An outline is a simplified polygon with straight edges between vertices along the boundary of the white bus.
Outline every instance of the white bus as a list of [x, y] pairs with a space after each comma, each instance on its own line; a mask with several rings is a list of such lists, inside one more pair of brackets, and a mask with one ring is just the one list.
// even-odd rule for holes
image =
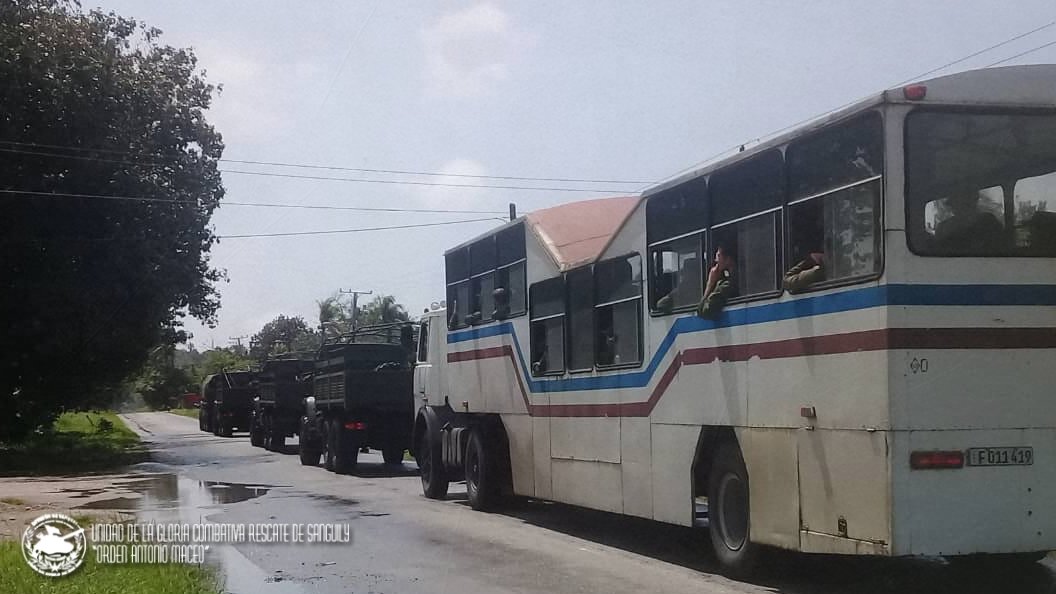
[[[891, 89], [716, 163], [708, 164], [632, 197], [575, 203], [532, 213], [446, 253], [447, 309], [426, 314], [415, 381], [420, 401], [414, 441], [427, 497], [444, 497], [449, 481], [465, 479], [473, 508], [487, 508], [503, 491], [682, 525], [707, 525], [717, 557], [728, 572], [748, 571], [763, 545], [806, 552], [897, 556], [994, 554], [1007, 561], [1033, 561], [1056, 546], [1056, 166], [1056, 65], [976, 70]], [[724, 307], [696, 313], [718, 245], [735, 258]], [[821, 265], [809, 283], [784, 289], [785, 272], [811, 256]]]

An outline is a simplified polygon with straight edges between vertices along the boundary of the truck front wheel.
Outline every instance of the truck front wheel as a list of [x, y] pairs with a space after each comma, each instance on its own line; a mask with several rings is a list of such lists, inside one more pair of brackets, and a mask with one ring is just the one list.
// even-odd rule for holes
[[436, 499], [445, 499], [447, 494], [449, 483], [441, 455], [438, 432], [435, 433], [431, 423], [427, 423], [415, 452], [416, 461], [419, 467], [424, 494], [427, 498]]
[[351, 442], [350, 436], [339, 419], [333, 419], [331, 424], [329, 433], [332, 437], [333, 450], [332, 459], [333, 471], [339, 474], [348, 474], [354, 471], [356, 467], [359, 451]]
[[264, 437], [262, 431], [262, 425], [260, 415], [258, 411], [254, 411], [252, 414], [250, 424], [250, 442], [252, 447], [264, 447]]
[[312, 437], [316, 434], [309, 426], [309, 422], [306, 417], [302, 417], [300, 421], [298, 436], [299, 446], [299, 456], [301, 464], [307, 466], [317, 466], [320, 461], [321, 451], [318, 447], [318, 442]]

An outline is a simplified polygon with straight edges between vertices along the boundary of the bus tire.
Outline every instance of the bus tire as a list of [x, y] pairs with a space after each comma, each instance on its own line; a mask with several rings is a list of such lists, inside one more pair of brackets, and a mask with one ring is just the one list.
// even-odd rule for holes
[[449, 482], [442, 458], [439, 432], [435, 418], [432, 420], [424, 419], [424, 429], [415, 450], [415, 456], [419, 469], [424, 494], [427, 498], [441, 500], [446, 498], [449, 486]]
[[468, 500], [471, 507], [478, 511], [485, 511], [493, 508], [497, 501], [499, 493], [499, 478], [495, 461], [496, 452], [486, 447], [484, 437], [480, 429], [474, 429], [470, 435], [465, 454], [465, 476]]
[[382, 449], [383, 458], [386, 465], [401, 465], [403, 461], [404, 449], [400, 446], [390, 446]]
[[708, 510], [710, 538], [715, 555], [723, 570], [727, 575], [742, 576], [750, 574], [758, 562], [759, 546], [752, 543], [750, 537], [749, 480], [742, 455], [736, 443], [726, 442], [719, 446], [713, 461], [708, 484]]

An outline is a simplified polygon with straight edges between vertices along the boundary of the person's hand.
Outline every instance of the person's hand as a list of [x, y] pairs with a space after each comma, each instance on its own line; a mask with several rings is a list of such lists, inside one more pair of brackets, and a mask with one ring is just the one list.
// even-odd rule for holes
[[716, 263], [710, 270], [708, 276], [708, 286], [714, 286], [717, 281], [721, 279], [721, 276], [724, 269], [720, 263]]
[[809, 254], [810, 261], [811, 259], [817, 267], [823, 264], [824, 257], [824, 253], [820, 252], [813, 252]]

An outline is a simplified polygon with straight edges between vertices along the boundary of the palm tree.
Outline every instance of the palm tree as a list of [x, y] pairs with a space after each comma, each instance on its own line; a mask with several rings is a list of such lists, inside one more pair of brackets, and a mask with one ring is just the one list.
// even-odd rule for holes
[[404, 306], [398, 303], [393, 295], [378, 295], [369, 303], [362, 308], [357, 317], [360, 324], [366, 325], [409, 321], [410, 318]]

